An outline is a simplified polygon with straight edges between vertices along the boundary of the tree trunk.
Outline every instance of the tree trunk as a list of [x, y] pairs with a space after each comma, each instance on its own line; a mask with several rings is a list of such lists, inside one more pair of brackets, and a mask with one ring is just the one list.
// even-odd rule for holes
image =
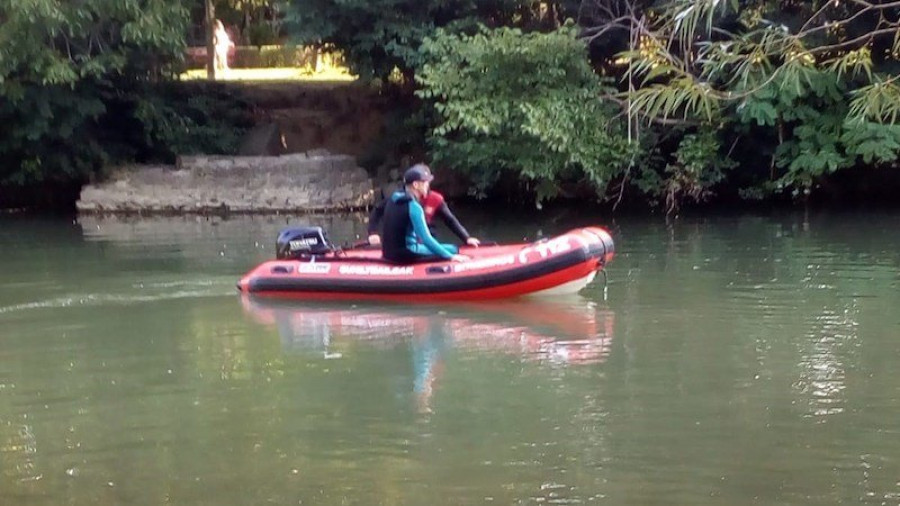
[[206, 47], [207, 59], [206, 63], [208, 80], [215, 80], [215, 46], [214, 42], [215, 24], [215, 8], [213, 0], [205, 0], [206, 42]]

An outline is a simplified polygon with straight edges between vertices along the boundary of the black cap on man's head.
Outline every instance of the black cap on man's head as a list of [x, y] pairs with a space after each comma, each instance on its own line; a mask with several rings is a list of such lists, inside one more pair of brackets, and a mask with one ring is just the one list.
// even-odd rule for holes
[[428, 166], [424, 164], [417, 164], [407, 169], [404, 174], [403, 179], [405, 186], [417, 181], [432, 181], [434, 178]]

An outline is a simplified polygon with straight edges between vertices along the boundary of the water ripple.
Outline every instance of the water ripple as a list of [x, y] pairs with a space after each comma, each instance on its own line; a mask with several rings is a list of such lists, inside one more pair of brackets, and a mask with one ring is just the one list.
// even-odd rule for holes
[[163, 293], [147, 294], [95, 294], [73, 295], [0, 307], [0, 315], [17, 313], [32, 310], [65, 308], [72, 307], [94, 307], [110, 305], [115, 306], [126, 306], [141, 303], [181, 299], [204, 298], [230, 296], [234, 294], [234, 289], [231, 285], [225, 286], [210, 284], [208, 289], [196, 290], [180, 290]]

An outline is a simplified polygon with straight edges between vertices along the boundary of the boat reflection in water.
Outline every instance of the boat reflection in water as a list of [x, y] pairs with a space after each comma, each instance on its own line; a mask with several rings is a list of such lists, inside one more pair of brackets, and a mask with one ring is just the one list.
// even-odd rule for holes
[[502, 352], [519, 355], [523, 358], [571, 364], [602, 362], [609, 355], [613, 332], [614, 315], [611, 311], [598, 308], [596, 304], [579, 297], [572, 297], [559, 301], [525, 299], [472, 304], [457, 303], [438, 306], [360, 305], [304, 303], [243, 296], [243, 308], [260, 324], [277, 326], [285, 350], [318, 351], [328, 355], [335, 340], [348, 339], [388, 347], [403, 343], [410, 338], [423, 339], [437, 333], [449, 339], [451, 345], [458, 348]]
[[348, 341], [384, 348], [409, 345], [415, 376], [413, 390], [420, 411], [431, 412], [430, 404], [435, 378], [440, 375], [448, 349], [512, 355], [523, 360], [562, 365], [588, 364], [603, 362], [611, 352], [615, 314], [585, 299], [575, 296], [557, 300], [523, 299], [489, 302], [407, 306], [365, 303], [357, 305], [314, 303], [258, 298], [244, 295], [242, 299], [243, 308], [258, 322], [264, 325], [277, 327], [284, 350], [320, 354], [325, 358], [340, 359]]

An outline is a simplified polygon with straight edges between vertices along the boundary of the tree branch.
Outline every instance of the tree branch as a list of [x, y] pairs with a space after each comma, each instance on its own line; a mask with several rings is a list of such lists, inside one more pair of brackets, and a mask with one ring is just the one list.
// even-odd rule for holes
[[[815, 14], [807, 20], [807, 21], [795, 35], [799, 38], [805, 38], [811, 35], [827, 29], [848, 24], [864, 14], [876, 10], [883, 14], [885, 9], [900, 7], [900, 2], [891, 2], [887, 4], [873, 5], [871, 3], [858, 0], [852, 2], [864, 6], [850, 17], [821, 25], [807, 30], [807, 28], [832, 2], [828, 2]], [[833, 2], [837, 4], [837, 0]], [[882, 14], [881, 19], [884, 19]]]
[[808, 50], [809, 54], [818, 54], [832, 50], [845, 49], [849, 46], [852, 47], [865, 40], [871, 40], [874, 36], [886, 34], [895, 33], [900, 29], [900, 25], [879, 29], [860, 36], [854, 39], [834, 44], [816, 47]]

